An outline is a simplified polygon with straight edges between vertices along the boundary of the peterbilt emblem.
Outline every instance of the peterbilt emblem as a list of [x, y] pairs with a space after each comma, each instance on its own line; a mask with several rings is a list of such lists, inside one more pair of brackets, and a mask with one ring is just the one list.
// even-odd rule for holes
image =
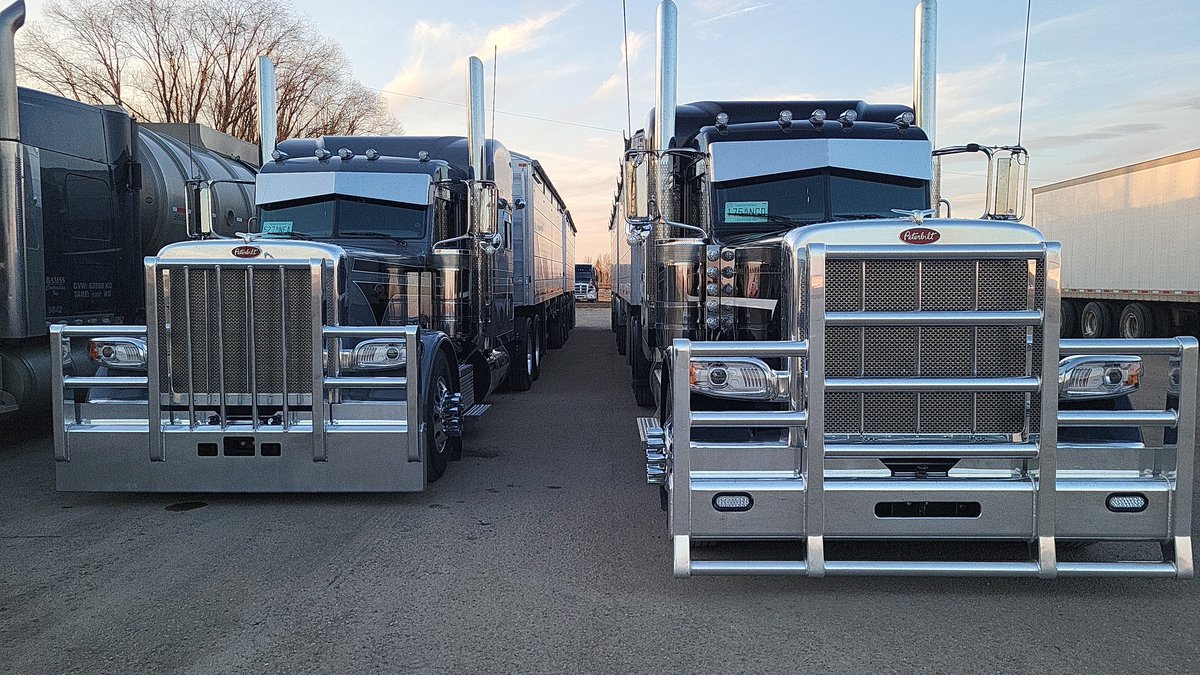
[[256, 246], [246, 245], [245, 245], [232, 248], [232, 255], [239, 258], [256, 258], [262, 254], [262, 250]]
[[900, 233], [899, 237], [902, 242], [910, 244], [916, 244], [920, 245], [933, 243], [938, 241], [941, 235], [938, 231], [927, 228], [911, 228]]

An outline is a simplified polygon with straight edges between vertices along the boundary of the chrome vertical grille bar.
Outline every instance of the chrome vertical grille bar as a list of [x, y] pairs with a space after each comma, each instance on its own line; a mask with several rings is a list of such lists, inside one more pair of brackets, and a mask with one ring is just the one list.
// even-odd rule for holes
[[806, 305], [809, 332], [806, 338], [808, 346], [807, 371], [805, 375], [806, 406], [808, 417], [806, 429], [805, 478], [805, 504], [806, 566], [810, 576], [821, 577], [825, 576], [824, 537], [824, 474], [825, 386], [825, 309], [826, 249], [824, 244], [810, 244], [807, 248], [807, 290]]
[[407, 461], [418, 462], [422, 460], [421, 452], [423, 445], [422, 435], [433, 431], [421, 428], [424, 412], [421, 407], [423, 402], [420, 384], [419, 365], [420, 359], [415, 357], [419, 354], [418, 326], [409, 324], [405, 329], [405, 340], [408, 357], [405, 368], [406, 382], [405, 388], [407, 436]]
[[225, 375], [226, 365], [224, 355], [224, 335], [225, 331], [224, 322], [224, 315], [222, 303], [223, 292], [222, 275], [222, 269], [220, 265], [215, 265], [216, 299], [218, 354], [217, 360], [219, 399], [220, 426], [223, 431], [228, 428], [226, 380]]
[[1053, 380], [1050, 375], [1057, 372], [1059, 356], [1061, 256], [1061, 246], [1056, 243], [1046, 243], [1041, 263], [1045, 271], [1044, 314], [1041, 339], [1041, 378], [1043, 383], [1040, 400], [1039, 441], [1037, 488], [1035, 499], [1035, 531], [1037, 536], [1039, 577], [1046, 578], [1056, 576], [1057, 560], [1055, 537], [1056, 517], [1056, 498], [1058, 407], [1057, 388], [1050, 385]]
[[324, 355], [324, 324], [322, 312], [322, 299], [324, 295], [324, 262], [319, 259], [311, 259], [309, 263], [311, 298], [311, 320], [310, 327], [312, 339], [312, 378], [311, 385], [312, 395], [311, 418], [313, 445], [313, 461], [327, 461], [327, 452], [325, 426]]
[[158, 284], [161, 283], [159, 270], [155, 262], [146, 261], [144, 279], [147, 317], [148, 421], [149, 453], [151, 461], [165, 461], [165, 440], [161, 432], [162, 418], [162, 361], [159, 355], [163, 336], [159, 330], [159, 312], [163, 310], [158, 303]]
[[251, 404], [251, 426], [256, 432], [259, 426], [259, 410], [257, 380], [257, 365], [255, 353], [255, 346], [257, 334], [254, 306], [254, 265], [247, 266], [246, 287], [247, 325], [247, 361], [248, 381]]
[[185, 290], [184, 295], [185, 337], [187, 345], [188, 417], [187, 425], [189, 430], [194, 429], [196, 416], [195, 411], [195, 398], [196, 394], [194, 372], [194, 355], [193, 351], [195, 343], [193, 339], [192, 330], [193, 317], [192, 310], [190, 278], [190, 271], [188, 267], [183, 267], [184, 281], [183, 285]]
[[[688, 576], [690, 571], [691, 491], [691, 446], [690, 421], [692, 412], [690, 402], [691, 388], [690, 384], [691, 342], [683, 339], [675, 339], [664, 367], [671, 377], [671, 404], [672, 428], [670, 436], [671, 462], [670, 484], [669, 527], [676, 553], [674, 573], [676, 577]], [[681, 555], [686, 550], [688, 556]]]
[[281, 368], [282, 382], [282, 413], [283, 417], [282, 426], [285, 431], [290, 427], [290, 414], [289, 403], [290, 393], [288, 383], [288, 357], [287, 344], [289, 335], [287, 320], [287, 268], [279, 265], [280, 285], [280, 292], [281, 332], [280, 347], [282, 364]]
[[1197, 382], [1200, 363], [1200, 345], [1194, 337], [1179, 337], [1180, 353], [1179, 405], [1175, 450], [1175, 503], [1172, 515], [1172, 544], [1177, 574], [1179, 578], [1191, 578], [1194, 574], [1191, 537], [1192, 529], [1193, 476], [1195, 460]]
[[56, 461], [69, 461], [69, 448], [67, 444], [65, 398], [67, 392], [62, 385], [64, 378], [63, 355], [70, 352], [70, 338], [63, 335], [63, 324], [52, 324], [50, 328], [51, 342], [50, 346], [53, 428]]

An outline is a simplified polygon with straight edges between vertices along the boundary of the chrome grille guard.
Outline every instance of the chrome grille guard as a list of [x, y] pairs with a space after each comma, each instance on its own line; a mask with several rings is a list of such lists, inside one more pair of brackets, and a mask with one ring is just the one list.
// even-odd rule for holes
[[[806, 321], [797, 319], [790, 340], [766, 342], [696, 342], [677, 338], [665, 357], [670, 411], [664, 425], [649, 417], [639, 420], [651, 483], [665, 483], [676, 576], [719, 574], [881, 575], [1088, 576], [1137, 575], [1184, 578], [1193, 576], [1191, 525], [1198, 343], [1194, 338], [1088, 341], [1059, 339], [1059, 246], [841, 246], [809, 243], [798, 255], [794, 279], [803, 287]], [[826, 312], [825, 286], [826, 260], [847, 259], [1030, 259], [1045, 265], [1044, 310], [1004, 312]], [[1042, 346], [1037, 374], [1025, 377], [826, 377], [826, 326], [875, 324], [916, 325], [945, 322], [957, 325], [1024, 324], [1036, 326]], [[1025, 391], [1039, 401], [1037, 429], [1005, 442], [954, 442], [932, 434], [927, 442], [894, 441], [885, 436], [850, 444], [832, 443], [823, 423], [826, 392], [966, 392]], [[1180, 371], [1177, 409], [1059, 411], [1056, 373], [1060, 354], [1164, 355], [1178, 363]], [[792, 391], [784, 410], [706, 411], [692, 409], [690, 382], [692, 360], [735, 357], [778, 358]], [[826, 560], [824, 540], [1012, 540], [1030, 543], [1029, 561]], [[803, 540], [806, 555], [800, 560], [694, 560], [691, 540]], [[1056, 540], [1152, 541], [1161, 544], [1162, 559], [1136, 562], [1073, 562], [1058, 560]], [[1121, 442], [1058, 443], [1058, 427], [1161, 427], [1176, 430], [1174, 440], [1155, 447]], [[941, 476], [909, 477], [863, 467], [903, 458], [951, 458], [972, 467]], [[893, 517], [879, 506], [898, 503], [975, 505], [950, 517]], [[715, 427], [723, 430], [774, 429], [779, 440], [714, 440], [702, 430]], [[1133, 513], [1114, 510], [1114, 497], [1140, 497], [1142, 509]]]
[[[289, 350], [298, 343], [288, 338], [274, 344], [279, 371], [272, 380], [280, 389], [265, 393], [256, 389], [255, 362], [249, 362], [248, 392], [219, 389], [207, 398], [197, 395], [193, 353], [175, 360], [188, 371], [176, 378], [187, 386], [166, 397], [160, 339], [145, 326], [51, 326], [51, 349], [63, 359], [52, 359], [52, 400], [57, 484], [62, 490], [213, 491], [412, 491], [425, 488], [423, 428], [419, 326], [329, 326], [322, 304], [329, 292], [329, 272], [325, 260], [311, 260], [236, 262], [226, 267], [277, 272], [276, 280], [299, 268], [308, 279], [306, 307], [286, 307], [275, 315], [286, 324], [275, 333], [287, 336], [301, 327], [305, 335], [303, 360]], [[140, 338], [147, 341], [147, 371], [145, 376], [105, 376], [68, 374], [64, 367], [77, 341], [107, 336]], [[343, 340], [390, 338], [404, 342], [408, 356], [403, 376], [344, 376], [338, 356]], [[264, 327], [247, 313], [238, 315], [247, 344], [239, 353], [253, 359], [255, 345], [271, 344], [255, 337]], [[220, 269], [224, 263], [212, 260], [170, 261], [175, 270]], [[248, 454], [216, 451], [230, 439], [246, 439]], [[352, 390], [405, 392], [385, 397], [345, 396]], [[147, 259], [147, 287], [152, 290], [158, 275], [153, 259]], [[226, 383], [227, 370], [247, 365], [221, 363], [215, 382]], [[290, 363], [301, 360], [309, 367], [301, 382]], [[156, 302], [148, 303], [148, 325], [157, 327]], [[304, 317], [303, 326], [286, 325], [290, 315]], [[205, 443], [215, 448], [210, 456], [201, 451]], [[97, 391], [121, 393], [94, 396]]]

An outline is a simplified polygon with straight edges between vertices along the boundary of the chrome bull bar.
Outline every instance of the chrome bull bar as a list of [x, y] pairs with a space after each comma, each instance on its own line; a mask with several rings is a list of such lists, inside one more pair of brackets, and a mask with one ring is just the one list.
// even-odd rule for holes
[[[189, 398], [188, 406], [164, 405], [156, 384], [158, 363], [151, 350], [147, 376], [76, 376], [64, 372], [74, 340], [104, 337], [148, 338], [146, 326], [51, 326], [51, 347], [64, 357], [51, 359], [56, 477], [59, 490], [112, 491], [420, 491], [425, 487], [423, 408], [417, 383], [421, 382], [419, 328], [415, 326], [326, 326], [313, 322], [312, 405], [298, 406], [285, 402], [271, 423], [265, 423], [257, 404], [249, 415], [229, 416], [224, 405], [199, 409]], [[405, 341], [408, 357], [403, 376], [342, 376], [338, 357], [343, 339], [392, 338]], [[225, 438], [250, 439], [250, 456], [213, 455], [198, 457], [197, 443], [219, 448]], [[347, 391], [403, 390], [405, 400], [346, 398], [342, 394]], [[90, 395], [98, 390], [123, 391], [130, 395], [96, 399]], [[273, 445], [268, 457], [265, 444]]]
[[[664, 425], [651, 417], [640, 420], [651, 483], [665, 483], [676, 576], [739, 574], [966, 576], [1148, 576], [1186, 578], [1192, 576], [1191, 522], [1199, 345], [1194, 338], [1088, 341], [1058, 339], [1058, 247], [942, 247], [934, 251], [908, 247], [844, 247], [809, 244], [799, 279], [808, 281], [805, 302], [808, 323], [789, 340], [754, 342], [696, 342], [677, 338], [665, 358], [670, 410]], [[1046, 264], [1045, 309], [1034, 312], [824, 312], [824, 262], [827, 257], [941, 256], [944, 248], [954, 257], [1038, 257]], [[825, 325], [881, 322], [896, 325], [917, 325], [945, 320], [964, 325], [1016, 322], [1037, 324], [1043, 341], [1040, 375], [1013, 378], [825, 377]], [[935, 437], [897, 441], [886, 438], [847, 444], [824, 432], [825, 391], [928, 391], [1018, 391], [1040, 394], [1040, 431], [1002, 442], [955, 442]], [[1160, 410], [1059, 410], [1056, 377], [1060, 355], [1091, 354], [1165, 356], [1179, 364], [1178, 405]], [[779, 359], [791, 393], [782, 410], [716, 411], [691, 409], [691, 366], [695, 360], [736, 357]], [[826, 560], [826, 539], [850, 541], [987, 540], [1028, 542], [1032, 553], [1028, 561], [868, 560]], [[805, 556], [798, 560], [709, 560], [693, 558], [692, 540], [802, 540]], [[1162, 560], [1115, 562], [1058, 560], [1057, 540], [1157, 541]], [[1175, 441], [1153, 446], [1123, 442], [1058, 443], [1058, 427], [1157, 427], [1176, 430]], [[913, 478], [892, 475], [885, 469], [863, 470], [864, 462], [900, 458], [951, 458], [982, 467], [936, 477]], [[980, 511], [968, 517], [885, 517], [878, 510], [880, 503], [974, 503]], [[780, 430], [780, 441], [694, 439], [694, 430], [712, 427], [734, 430], [765, 428]], [[1137, 495], [1147, 504], [1136, 514], [1113, 511], [1110, 499], [1125, 494]], [[718, 497], [744, 494], [746, 509], [718, 510]]]

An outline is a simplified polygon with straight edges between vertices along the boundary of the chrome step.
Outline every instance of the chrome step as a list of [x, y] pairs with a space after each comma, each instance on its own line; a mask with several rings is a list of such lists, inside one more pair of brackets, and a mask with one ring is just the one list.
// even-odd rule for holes
[[482, 417], [490, 408], [492, 404], [484, 404], [476, 404], [470, 407], [463, 415], [464, 418], [475, 418]]

